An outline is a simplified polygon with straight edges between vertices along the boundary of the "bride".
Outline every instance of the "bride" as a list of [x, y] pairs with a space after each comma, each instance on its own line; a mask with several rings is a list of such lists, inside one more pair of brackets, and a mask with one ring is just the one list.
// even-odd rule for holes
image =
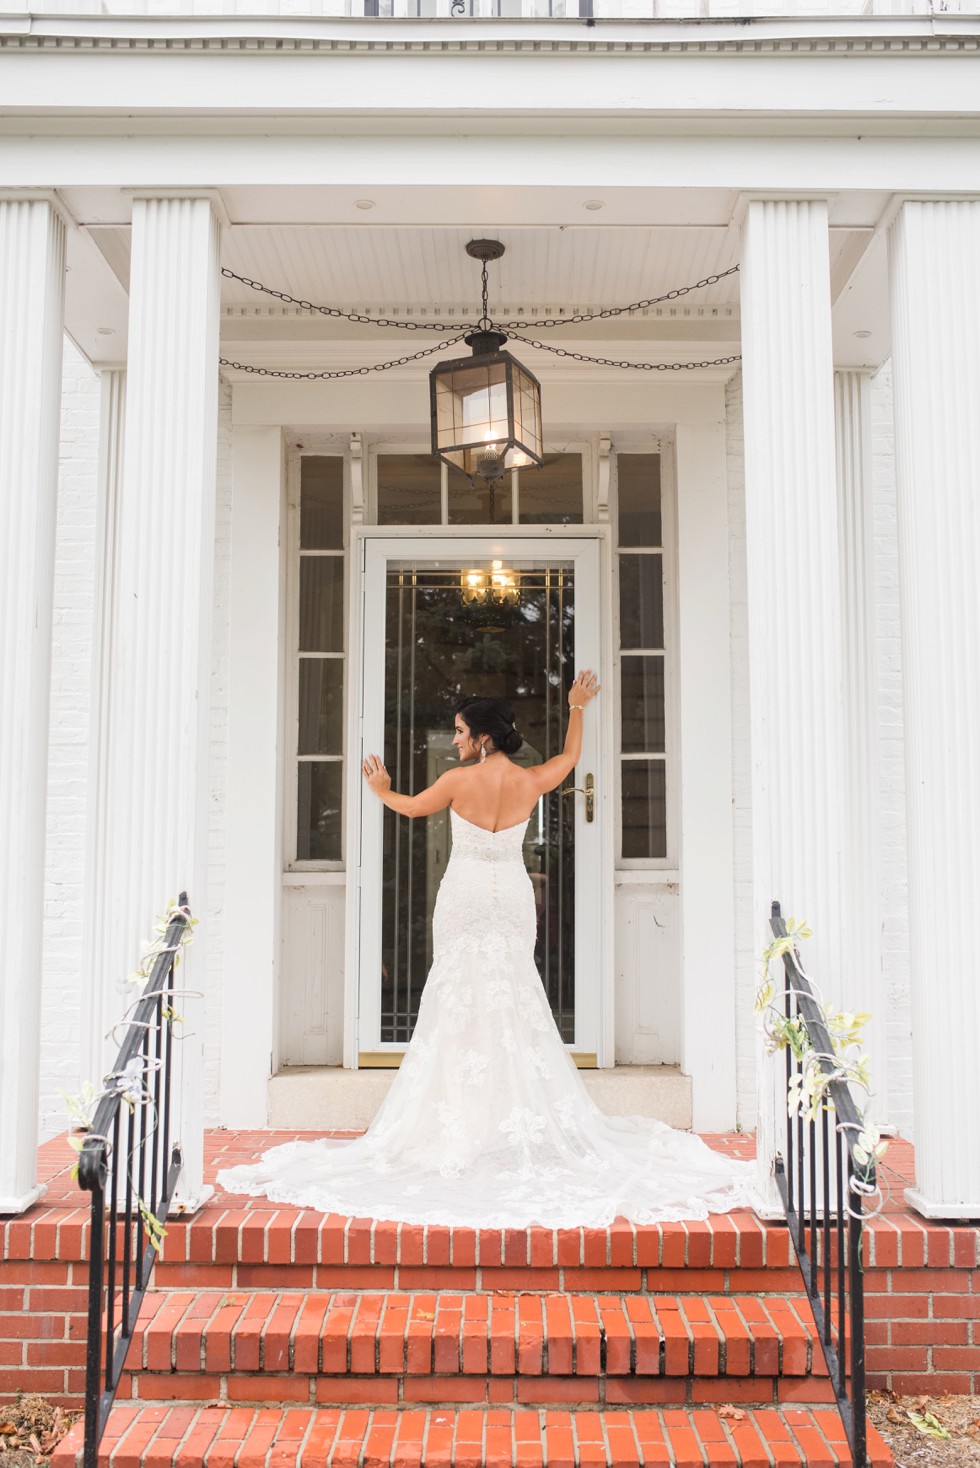
[[690, 1219], [748, 1204], [753, 1166], [725, 1158], [695, 1137], [648, 1118], [607, 1118], [591, 1101], [555, 1025], [533, 958], [536, 929], [533, 889], [522, 859], [524, 831], [540, 796], [559, 787], [581, 757], [584, 711], [600, 690], [596, 676], [586, 669], [569, 688], [569, 722], [563, 753], [537, 766], [521, 768], [509, 759], [522, 745], [509, 701], [470, 697], [457, 705], [454, 740], [460, 764], [415, 796], [395, 793], [381, 758], [371, 754], [362, 762], [365, 782], [387, 807], [412, 819], [450, 808], [453, 844], [433, 915], [434, 958], [421, 999], [415, 1032], [385, 1101], [365, 1135], [352, 1140], [293, 1141], [268, 1151], [257, 1164], [226, 1169], [217, 1178], [224, 1189], [344, 1215], [419, 1223], [481, 1227], [604, 1227], [620, 1216], [641, 1224]]

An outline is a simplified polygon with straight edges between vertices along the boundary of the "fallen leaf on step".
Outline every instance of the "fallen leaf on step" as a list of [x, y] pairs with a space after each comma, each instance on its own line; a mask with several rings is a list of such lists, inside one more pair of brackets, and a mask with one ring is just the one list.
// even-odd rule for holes
[[931, 1437], [943, 1440], [950, 1440], [950, 1433], [934, 1414], [930, 1412], [920, 1412], [909, 1409], [907, 1416], [914, 1426], [922, 1433]]

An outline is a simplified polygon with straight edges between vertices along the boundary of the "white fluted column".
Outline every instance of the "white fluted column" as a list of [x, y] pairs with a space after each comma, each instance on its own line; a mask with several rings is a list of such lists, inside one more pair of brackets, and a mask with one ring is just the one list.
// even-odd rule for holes
[[[748, 203], [743, 229], [741, 280], [752, 765], [753, 885], [756, 930], [760, 951], [767, 940], [770, 900], [779, 898], [785, 915], [808, 919], [815, 935], [806, 945], [805, 962], [829, 998], [837, 994], [841, 975], [842, 731], [838, 537], [827, 207], [819, 200], [753, 200]], [[758, 1147], [763, 1170], [774, 1155], [776, 1120], [786, 1114], [781, 1064], [760, 1059]]]
[[976, 751], [980, 726], [980, 491], [977, 484], [980, 461], [980, 200], [904, 203], [891, 227], [890, 252], [907, 794], [916, 1164], [916, 1186], [906, 1196], [927, 1217], [980, 1218], [980, 1151], [975, 1140], [980, 1103], [980, 968], [977, 961], [976, 914], [980, 875], [980, 760]]
[[3, 1047], [0, 1084], [0, 1213], [19, 1213], [44, 1193], [37, 1181], [42, 924], [53, 587], [63, 329], [65, 225], [52, 204], [42, 199], [0, 198], [0, 524], [0, 897], [4, 912], [4, 936], [0, 978], [0, 1035]]
[[886, 1121], [885, 1100], [887, 1096], [884, 997], [881, 967], [880, 916], [880, 847], [879, 843], [874, 570], [874, 515], [870, 436], [870, 380], [867, 372], [838, 370], [834, 378], [837, 434], [837, 472], [841, 586], [842, 686], [845, 797], [844, 802], [843, 919], [844, 965], [835, 994], [850, 1011], [868, 1011], [871, 1017], [864, 1031], [864, 1050], [869, 1054], [873, 1087], [867, 1110], [879, 1121]]
[[[208, 821], [208, 729], [216, 471], [219, 300], [219, 225], [208, 197], [147, 197], [134, 200], [125, 438], [121, 492], [117, 509], [108, 699], [105, 870], [100, 940], [110, 987], [134, 967], [141, 943], [167, 902], [185, 888], [202, 925], [177, 974], [180, 989], [203, 991], [207, 981], [205, 960]], [[177, 1098], [174, 1136], [183, 1144], [184, 1167], [178, 1189], [180, 1203], [193, 1209], [203, 1198], [203, 999], [187, 991], [174, 1004], [184, 1020], [175, 1049]]]
[[119, 542], [125, 420], [126, 370], [121, 368], [102, 371], [101, 384], [98, 506], [97, 517], [90, 743], [86, 931], [87, 1027], [82, 1039], [82, 1074], [94, 1081], [105, 1074], [116, 1054], [107, 1036], [123, 1009], [121, 974], [113, 972], [113, 961], [106, 947], [112, 935], [108, 924], [113, 906], [108, 889], [108, 827], [111, 760], [109, 740], [113, 670], [112, 647], [117, 606], [116, 597], [119, 568]]

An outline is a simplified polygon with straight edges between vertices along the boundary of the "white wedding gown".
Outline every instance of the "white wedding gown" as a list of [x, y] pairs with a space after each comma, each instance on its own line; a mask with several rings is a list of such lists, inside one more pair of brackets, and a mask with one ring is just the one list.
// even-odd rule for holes
[[434, 959], [421, 1000], [415, 1032], [385, 1102], [367, 1132], [359, 1138], [293, 1141], [270, 1150], [256, 1163], [219, 1172], [218, 1184], [227, 1190], [348, 1216], [472, 1227], [603, 1227], [621, 1216], [640, 1224], [704, 1217], [747, 1204], [755, 1168], [713, 1151], [697, 1137], [644, 1117], [608, 1118], [592, 1102], [556, 1028], [533, 957], [536, 928], [534, 896], [521, 854], [526, 822], [494, 833], [473, 825], [452, 811], [453, 851], [436, 900], [433, 922]]

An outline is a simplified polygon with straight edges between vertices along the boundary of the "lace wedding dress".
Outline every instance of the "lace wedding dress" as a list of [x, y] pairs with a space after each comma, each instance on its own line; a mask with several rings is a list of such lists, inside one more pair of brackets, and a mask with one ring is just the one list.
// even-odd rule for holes
[[415, 1032], [386, 1099], [366, 1135], [352, 1140], [294, 1141], [268, 1151], [257, 1164], [226, 1169], [217, 1178], [225, 1190], [350, 1216], [475, 1227], [603, 1227], [619, 1216], [641, 1223], [698, 1218], [747, 1204], [755, 1168], [717, 1154], [697, 1137], [648, 1118], [607, 1118], [592, 1102], [557, 1030], [533, 958], [536, 925], [534, 897], [521, 852], [526, 822], [494, 833], [471, 824], [452, 811], [452, 855], [439, 891], [433, 918], [434, 959], [421, 1000]]

